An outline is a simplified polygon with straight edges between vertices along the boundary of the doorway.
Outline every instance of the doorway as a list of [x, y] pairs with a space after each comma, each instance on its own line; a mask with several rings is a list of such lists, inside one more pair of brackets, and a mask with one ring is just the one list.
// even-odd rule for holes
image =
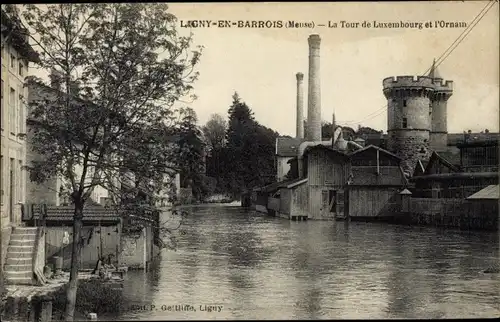
[[335, 190], [329, 190], [329, 208], [328, 208], [330, 213], [334, 213], [336, 212], [337, 200], [337, 191]]

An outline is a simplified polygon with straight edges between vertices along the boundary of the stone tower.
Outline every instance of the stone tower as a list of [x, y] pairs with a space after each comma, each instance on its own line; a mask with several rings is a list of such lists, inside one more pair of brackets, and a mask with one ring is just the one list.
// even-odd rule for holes
[[434, 79], [427, 76], [397, 76], [383, 79], [383, 92], [388, 101], [388, 132], [387, 149], [402, 158], [402, 164], [403, 169], [408, 175], [412, 175], [413, 171], [418, 160], [428, 158], [430, 154], [429, 148], [429, 144], [431, 124], [431, 98], [434, 92]]
[[307, 141], [321, 141], [322, 137], [321, 132], [321, 101], [320, 78], [320, 47], [321, 39], [319, 35], [315, 34], [309, 36], [308, 40], [309, 48], [309, 57], [308, 102], [307, 129]]
[[304, 75], [300, 72], [296, 74], [297, 85], [296, 110], [296, 138], [301, 139], [305, 138], [304, 137], [304, 125], [303, 108], [304, 100], [303, 95], [304, 97], [303, 81]]
[[447, 81], [443, 82], [443, 78], [439, 74], [434, 61], [428, 76], [432, 78], [434, 83], [434, 91], [431, 97], [431, 118], [430, 141], [430, 149], [438, 151], [446, 151], [448, 134], [447, 129], [447, 102], [453, 93], [453, 81]]

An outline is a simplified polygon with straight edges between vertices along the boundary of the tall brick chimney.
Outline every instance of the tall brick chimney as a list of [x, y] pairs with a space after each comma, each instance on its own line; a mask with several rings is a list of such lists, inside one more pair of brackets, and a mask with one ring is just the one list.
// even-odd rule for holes
[[304, 97], [303, 81], [304, 75], [300, 72], [296, 74], [297, 83], [296, 110], [296, 136], [299, 140], [304, 138], [304, 130], [303, 107], [303, 95]]
[[321, 39], [317, 33], [309, 36], [308, 40], [309, 48], [309, 69], [308, 92], [308, 104], [307, 129], [308, 141], [321, 141], [322, 137], [321, 132], [321, 101], [320, 78], [320, 47]]

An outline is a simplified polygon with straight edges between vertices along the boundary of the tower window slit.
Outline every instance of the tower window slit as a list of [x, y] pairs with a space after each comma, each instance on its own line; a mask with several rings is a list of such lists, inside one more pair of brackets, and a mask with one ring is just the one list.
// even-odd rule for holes
[[405, 100], [403, 100], [403, 107], [406, 107], [407, 105], [407, 101]]
[[402, 125], [403, 128], [407, 128], [407, 118], [403, 118]]

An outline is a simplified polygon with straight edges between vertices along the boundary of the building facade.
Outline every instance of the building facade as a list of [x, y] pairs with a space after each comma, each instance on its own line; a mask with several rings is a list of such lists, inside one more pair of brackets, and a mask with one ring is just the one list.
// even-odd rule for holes
[[468, 197], [489, 185], [494, 185], [498, 184], [499, 173], [498, 172], [498, 142], [475, 142], [458, 145], [461, 151], [461, 161], [459, 167], [452, 164], [438, 153], [434, 152], [422, 173], [412, 178], [414, 185], [413, 197], [421, 198], [448, 199], [452, 198], [463, 199]]
[[408, 183], [400, 166], [401, 159], [394, 154], [375, 146], [369, 146], [363, 149], [350, 153], [351, 161], [352, 178], [349, 180], [348, 195], [348, 215], [351, 220], [379, 220], [388, 219], [392, 217], [398, 206], [398, 196]]
[[[27, 177], [26, 184], [26, 194], [31, 203], [42, 203], [57, 206], [69, 203], [68, 186], [62, 176], [55, 176], [42, 183], [31, 182]], [[29, 81], [26, 83], [29, 94], [27, 102], [33, 102], [44, 99], [51, 100], [55, 100], [58, 94], [59, 89], [55, 83], [50, 87], [35, 81]], [[31, 132], [27, 131], [26, 160], [28, 164], [42, 157], [31, 148], [30, 143], [33, 140]], [[90, 197], [94, 202], [99, 203], [109, 196], [108, 191], [102, 187], [98, 186], [93, 189]], [[77, 177], [82, 174], [83, 168], [79, 165], [75, 165], [74, 170]], [[93, 169], [89, 167], [89, 172], [87, 176], [89, 182], [93, 175]]]
[[21, 206], [26, 200], [26, 185], [27, 175], [24, 169], [26, 162], [26, 140], [24, 136], [26, 132], [26, 100], [28, 96], [28, 90], [25, 86], [24, 80], [28, 73], [28, 62], [38, 62], [38, 56], [29, 43], [24, 31], [15, 26], [13, 21], [2, 9], [1, 56], [1, 82], [1, 156], [0, 164], [1, 184], [1, 219], [2, 241], [2, 256], [5, 255], [12, 226], [19, 225], [21, 221]]
[[277, 181], [279, 182], [284, 180], [291, 168], [289, 161], [297, 157], [298, 153], [298, 149], [300, 145], [304, 140], [303, 138], [277, 137], [276, 140], [276, 150], [275, 155], [277, 174]]
[[308, 219], [319, 220], [333, 220], [344, 217], [345, 207], [345, 195], [347, 184], [350, 174], [350, 163], [348, 155], [333, 148], [322, 145], [307, 147], [304, 153], [305, 175], [307, 179], [307, 198], [301, 198], [308, 201]]

